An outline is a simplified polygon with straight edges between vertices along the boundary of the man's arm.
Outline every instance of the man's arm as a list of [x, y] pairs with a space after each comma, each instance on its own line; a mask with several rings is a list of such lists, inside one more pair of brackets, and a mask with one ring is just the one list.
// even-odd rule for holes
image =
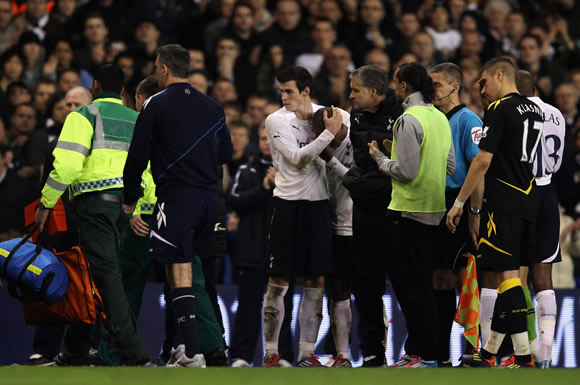
[[335, 132], [331, 132], [328, 127], [313, 141], [304, 147], [300, 147], [295, 138], [289, 129], [286, 122], [271, 115], [266, 120], [265, 124], [270, 145], [282, 154], [283, 157], [296, 167], [300, 169], [307, 165], [319, 156], [319, 155], [334, 138], [334, 134], [340, 129], [340, 125], [335, 130], [333, 125], [331, 129]]
[[152, 139], [155, 125], [157, 121], [155, 106], [152, 99], [143, 109], [139, 115], [135, 126], [128, 154], [123, 173], [123, 178], [124, 188], [123, 192], [124, 198], [124, 204], [128, 207], [124, 207], [124, 211], [130, 211], [126, 214], [132, 213], [135, 205], [141, 195], [140, 186], [143, 174], [151, 157], [152, 144]]
[[454, 172], [456, 167], [456, 163], [454, 145], [453, 139], [451, 137], [451, 143], [446, 166], [446, 174], [451, 176]]
[[423, 130], [417, 119], [410, 115], [405, 115], [400, 118], [396, 124], [394, 133], [396, 140], [397, 162], [391, 159], [378, 150], [378, 144], [375, 151], [369, 150], [370, 155], [378, 164], [380, 171], [398, 180], [405, 182], [410, 182], [416, 178], [418, 172], [421, 149], [421, 143], [423, 139]]
[[447, 227], [454, 233], [460, 218], [463, 212], [463, 204], [481, 184], [493, 158], [493, 154], [480, 148], [480, 150], [477, 155], [473, 160], [467, 174], [466, 179], [462, 187], [456, 200], [456, 202], [447, 215]]
[[227, 126], [224, 121], [223, 127], [219, 131], [218, 161], [218, 165], [222, 165], [228, 163], [232, 160], [233, 151], [233, 147], [229, 130]]

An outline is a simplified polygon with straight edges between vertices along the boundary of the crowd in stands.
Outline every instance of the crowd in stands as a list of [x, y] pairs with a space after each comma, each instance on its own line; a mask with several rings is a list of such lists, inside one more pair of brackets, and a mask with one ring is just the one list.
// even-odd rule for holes
[[[276, 75], [285, 65], [301, 65], [314, 76], [312, 99], [320, 104], [351, 110], [349, 73], [361, 65], [374, 64], [392, 74], [401, 63], [418, 62], [428, 70], [442, 62], [450, 61], [459, 65], [465, 75], [465, 87], [460, 100], [483, 118], [477, 82], [481, 65], [492, 58], [504, 55], [512, 57], [520, 68], [532, 73], [541, 99], [559, 108], [566, 121], [566, 136], [563, 166], [553, 179], [563, 213], [580, 223], [580, 3], [573, 0], [447, 0], [200, 0], [196, 1], [116, 0], [0, 0], [0, 240], [10, 239], [25, 231], [22, 208], [40, 195], [41, 164], [49, 142], [59, 135], [66, 115], [65, 92], [79, 85], [91, 89], [93, 71], [104, 62], [115, 62], [125, 73], [124, 103], [135, 108], [135, 89], [141, 80], [154, 73], [155, 52], [158, 47], [170, 43], [178, 43], [189, 49], [191, 60], [189, 80], [194, 87], [207, 93], [224, 107], [234, 146], [233, 160], [225, 169], [224, 184], [227, 190], [239, 166], [253, 159], [258, 152], [258, 129], [268, 115], [281, 107]], [[230, 232], [236, 229], [236, 216], [233, 212], [228, 223]], [[578, 261], [575, 276], [580, 277], [580, 265]], [[572, 236], [580, 237], [578, 229]], [[579, 258], [580, 250], [573, 250]]]

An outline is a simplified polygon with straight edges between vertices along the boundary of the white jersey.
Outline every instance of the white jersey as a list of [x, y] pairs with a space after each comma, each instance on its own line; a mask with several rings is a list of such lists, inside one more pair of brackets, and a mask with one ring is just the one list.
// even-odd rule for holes
[[[326, 165], [319, 155], [334, 138], [334, 135], [327, 130], [323, 131], [316, 139], [312, 129], [311, 121], [299, 120], [294, 113], [287, 110], [283, 107], [266, 118], [265, 124], [273, 162], [276, 171], [274, 196], [287, 200], [301, 200], [316, 201], [330, 199], [326, 183]], [[349, 114], [341, 110], [343, 114], [343, 123], [350, 127]], [[313, 113], [324, 106], [312, 104]]]
[[538, 147], [533, 169], [536, 180], [536, 184], [540, 186], [550, 184], [552, 174], [556, 172], [561, 167], [564, 147], [565, 125], [565, 120], [561, 112], [553, 106], [544, 102], [538, 97], [530, 97], [529, 99], [535, 103], [542, 109], [544, 121], [543, 133], [542, 134], [541, 143]]
[[334, 156], [327, 164], [327, 175], [332, 213], [332, 228], [335, 234], [342, 236], [352, 236], [352, 221], [353, 203], [349, 192], [342, 183], [344, 175], [348, 172], [354, 161], [352, 145], [348, 135], [334, 152]]

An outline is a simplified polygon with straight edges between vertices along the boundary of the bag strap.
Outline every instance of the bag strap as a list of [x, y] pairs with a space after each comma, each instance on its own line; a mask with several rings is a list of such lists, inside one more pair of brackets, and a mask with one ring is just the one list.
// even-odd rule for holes
[[[3, 267], [2, 276], [6, 277], [7, 268], [13, 256], [18, 249], [24, 245], [37, 230], [36, 226], [35, 228], [34, 226], [22, 239], [11, 251], [7, 257]], [[37, 252], [40, 253], [41, 248], [37, 244]]]

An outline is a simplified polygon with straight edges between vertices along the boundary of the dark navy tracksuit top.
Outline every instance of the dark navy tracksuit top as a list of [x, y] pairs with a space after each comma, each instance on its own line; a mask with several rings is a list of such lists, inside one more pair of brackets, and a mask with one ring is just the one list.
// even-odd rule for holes
[[225, 123], [225, 116], [222, 106], [206, 95], [201, 93], [187, 83], [175, 83], [147, 100], [137, 120], [124, 171], [124, 202], [130, 205], [136, 203], [140, 196], [141, 177], [150, 159], [153, 178], [156, 185], [156, 195], [159, 201], [176, 201], [198, 196], [203, 197], [217, 194], [218, 183], [217, 166], [229, 162], [232, 157], [232, 145], [229, 131]]

